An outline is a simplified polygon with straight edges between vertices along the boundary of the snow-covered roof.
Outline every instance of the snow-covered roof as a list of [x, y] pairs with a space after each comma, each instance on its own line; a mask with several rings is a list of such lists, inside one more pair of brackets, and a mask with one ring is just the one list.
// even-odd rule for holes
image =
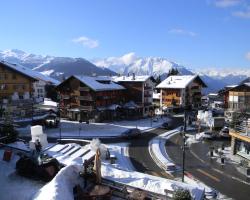
[[43, 73], [38, 72], [26, 67], [19, 64], [11, 63], [10, 63], [6, 61], [0, 61], [0, 63], [1, 63], [9, 68], [18, 72], [29, 77], [34, 79], [39, 80], [56, 85], [57, 85], [61, 82], [48, 76], [41, 74]]
[[[124, 87], [118, 84], [113, 82], [110, 77], [102, 77], [104, 76], [99, 77], [83, 76], [73, 76], [88, 86], [95, 91], [99, 91], [116, 90], [121, 90], [125, 89]], [[106, 81], [109, 83], [102, 83], [98, 81]]]
[[153, 99], [160, 99], [161, 94], [159, 93], [153, 93]]
[[132, 74], [131, 76], [114, 76], [112, 77], [113, 81], [118, 82], [144, 82], [148, 80], [151, 76], [145, 75], [147, 76], [134, 76], [134, 78]]
[[183, 89], [187, 87], [191, 82], [197, 78], [199, 77], [196, 75], [181, 75], [179, 76], [170, 76], [163, 81], [158, 85], [157, 84], [156, 88], [164, 88]]

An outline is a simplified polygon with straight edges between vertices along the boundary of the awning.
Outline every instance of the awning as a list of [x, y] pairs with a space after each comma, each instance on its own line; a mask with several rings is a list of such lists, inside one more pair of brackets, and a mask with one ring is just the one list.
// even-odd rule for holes
[[77, 108], [71, 108], [73, 109], [68, 109], [68, 111], [73, 112], [79, 112], [81, 111]]
[[125, 108], [130, 109], [136, 109], [140, 107], [133, 101], [130, 101], [126, 103], [122, 106]]
[[113, 104], [107, 107], [109, 111], [110, 110], [116, 110], [116, 109], [121, 107], [121, 106], [117, 104]]

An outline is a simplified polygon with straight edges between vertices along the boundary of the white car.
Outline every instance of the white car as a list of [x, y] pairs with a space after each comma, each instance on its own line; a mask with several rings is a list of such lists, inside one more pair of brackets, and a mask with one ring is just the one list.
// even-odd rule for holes
[[211, 131], [205, 131], [204, 133], [203, 131], [202, 137], [205, 139], [213, 139], [215, 137], [215, 133]]
[[229, 128], [228, 127], [224, 127], [224, 129], [223, 127], [219, 133], [220, 136], [223, 137], [227, 138], [230, 137], [229, 132]]

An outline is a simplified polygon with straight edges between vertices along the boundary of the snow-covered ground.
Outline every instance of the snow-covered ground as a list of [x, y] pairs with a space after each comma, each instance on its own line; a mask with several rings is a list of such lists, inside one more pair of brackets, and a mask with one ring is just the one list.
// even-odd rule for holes
[[16, 155], [13, 155], [11, 160], [12, 161], [8, 162], [2, 160], [4, 151], [0, 149], [0, 199], [3, 200], [28, 200], [32, 199], [31, 197], [41, 188], [43, 187], [44, 183], [45, 182], [31, 180], [20, 176], [16, 173], [15, 169], [15, 165], [16, 161], [20, 158]]
[[[74, 152], [74, 149], [68, 150], [66, 149], [62, 150], [68, 152], [64, 155], [58, 154], [58, 149], [54, 146], [48, 150], [51, 155], [57, 156], [61, 163], [68, 165], [59, 172], [53, 180], [44, 186], [44, 182], [30, 180], [19, 176], [15, 172], [15, 163], [18, 158], [15, 154], [10, 162], [0, 161], [0, 182], [1, 186], [0, 188], [1, 200], [17, 199], [22, 200], [36, 199], [37, 200], [68, 200], [73, 199], [72, 189], [74, 185], [83, 183], [83, 180], [79, 177], [79, 173], [82, 168], [83, 159], [74, 159], [70, 162], [72, 154], [70, 152]], [[129, 159], [127, 150], [128, 144], [126, 143], [121, 143], [117, 144], [111, 144], [105, 147], [109, 149], [111, 155], [116, 156], [116, 163], [111, 165], [109, 160], [102, 159], [102, 177], [107, 179], [138, 188], [165, 195], [165, 189], [169, 190], [173, 190], [177, 187], [182, 187], [188, 189], [196, 199], [200, 199], [203, 193], [203, 188], [195, 186], [189, 185], [174, 181], [153, 176], [133, 171], [134, 168]], [[26, 145], [14, 144], [21, 148], [26, 149]], [[0, 150], [0, 156], [3, 156], [3, 150]], [[92, 148], [90, 143], [87, 148]], [[79, 147], [72, 144], [74, 147]]]
[[[151, 121], [151, 119], [149, 118], [131, 121], [119, 121], [107, 123], [90, 123], [90, 124], [75, 122], [77, 121], [72, 121], [62, 120], [61, 123], [61, 136], [64, 137], [82, 137], [86, 138], [101, 137], [116, 137], [121, 135], [121, 133], [122, 133], [128, 129], [133, 128], [137, 128], [141, 130], [142, 132], [145, 131], [158, 127], [164, 122], [168, 119], [164, 117], [162, 118], [158, 117], [160, 118], [153, 118], [156, 119]], [[54, 129], [45, 129], [44, 132], [45, 133], [50, 137], [59, 137], [60, 129], [58, 128]], [[27, 128], [20, 128], [18, 129], [21, 135], [22, 134], [30, 135], [30, 127], [25, 127]]]

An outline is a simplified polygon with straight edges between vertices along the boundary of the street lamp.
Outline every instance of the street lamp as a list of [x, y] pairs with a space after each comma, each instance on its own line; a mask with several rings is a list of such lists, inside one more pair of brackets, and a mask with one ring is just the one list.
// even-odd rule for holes
[[61, 96], [62, 95], [58, 94], [57, 98], [59, 101], [59, 137], [61, 141]]
[[185, 106], [184, 113], [184, 125], [181, 130], [181, 134], [183, 139], [182, 154], [182, 182], [184, 182], [185, 164], [185, 155], [186, 139], [186, 135], [185, 137], [186, 130], [186, 126], [187, 112], [186, 113], [187, 108]]

